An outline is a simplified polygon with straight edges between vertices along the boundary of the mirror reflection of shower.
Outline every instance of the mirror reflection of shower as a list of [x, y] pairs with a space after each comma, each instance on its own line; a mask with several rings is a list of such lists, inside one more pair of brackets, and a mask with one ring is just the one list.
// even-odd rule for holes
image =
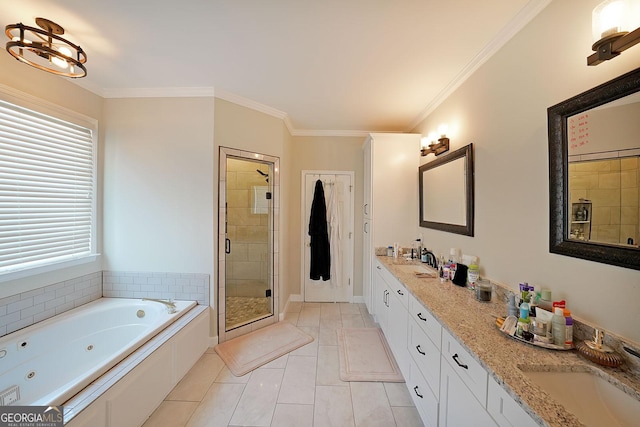
[[265, 177], [265, 180], [268, 184], [269, 180], [269, 175], [268, 173], [264, 173], [264, 172], [258, 169], [256, 169], [256, 173], [257, 172], [264, 177]]

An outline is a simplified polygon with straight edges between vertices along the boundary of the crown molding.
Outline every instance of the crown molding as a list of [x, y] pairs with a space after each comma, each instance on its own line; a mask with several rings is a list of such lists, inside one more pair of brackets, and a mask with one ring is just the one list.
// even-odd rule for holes
[[309, 137], [366, 137], [372, 133], [377, 133], [374, 131], [348, 130], [294, 130], [291, 134], [292, 136]]
[[103, 89], [103, 98], [158, 98], [163, 97], [167, 98], [176, 97], [213, 97], [215, 92], [213, 87], [168, 87], [164, 88], [135, 88], [113, 89]]
[[511, 21], [509, 21], [483, 49], [454, 77], [410, 124], [406, 131], [409, 132], [413, 130], [460, 86], [482, 65], [498, 51], [549, 4], [553, 0], [530, 0]]

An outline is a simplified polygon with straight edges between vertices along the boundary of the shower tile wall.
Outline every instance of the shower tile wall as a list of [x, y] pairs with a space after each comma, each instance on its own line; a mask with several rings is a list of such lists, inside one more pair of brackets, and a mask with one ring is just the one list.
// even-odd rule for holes
[[100, 298], [102, 294], [102, 272], [97, 272], [76, 278], [0, 299], [0, 337], [79, 306]]
[[260, 169], [263, 173], [268, 173], [268, 166], [257, 163], [229, 159], [227, 173], [227, 204], [228, 236], [231, 241], [231, 252], [227, 258], [226, 297], [238, 296], [247, 297], [265, 297], [265, 289], [268, 288], [267, 278], [270, 277], [268, 244], [270, 237], [268, 213], [263, 213], [255, 199], [255, 190], [269, 186], [264, 177], [255, 170]]
[[591, 200], [593, 204], [591, 239], [603, 242], [626, 244], [629, 237], [633, 238], [636, 243], [640, 240], [640, 211], [639, 207], [640, 191], [640, 159], [636, 157], [618, 159], [594, 161], [569, 164], [571, 188], [570, 189], [572, 202], [577, 202], [580, 197]]

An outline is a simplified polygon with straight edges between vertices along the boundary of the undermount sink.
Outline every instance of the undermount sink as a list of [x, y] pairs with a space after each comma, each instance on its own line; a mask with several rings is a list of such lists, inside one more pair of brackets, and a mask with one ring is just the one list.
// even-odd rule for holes
[[588, 426], [627, 426], [638, 425], [640, 418], [640, 402], [603, 378], [594, 373], [588, 372], [535, 372], [522, 370], [524, 374], [570, 412], [576, 416], [582, 423]]
[[437, 273], [434, 270], [422, 265], [397, 265], [394, 267], [403, 272], [422, 276], [427, 277], [433, 277], [433, 278], [437, 277]]

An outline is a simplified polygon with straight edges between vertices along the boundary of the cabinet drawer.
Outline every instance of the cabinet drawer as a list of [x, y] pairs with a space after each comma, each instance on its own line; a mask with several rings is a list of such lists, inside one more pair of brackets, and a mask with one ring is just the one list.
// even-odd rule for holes
[[376, 260], [376, 267], [389, 287], [390, 291], [397, 297], [398, 297], [401, 303], [406, 310], [408, 307], [408, 301], [409, 293], [403, 284], [390, 273], [380, 262]]
[[440, 367], [440, 352], [433, 342], [429, 339], [425, 333], [414, 321], [409, 321], [409, 335], [408, 350], [411, 355], [413, 360], [424, 377], [431, 390], [437, 397], [439, 393]]
[[410, 374], [409, 378], [406, 382], [410, 394], [425, 426], [432, 427], [437, 427], [438, 423], [438, 401], [427, 384], [419, 369], [417, 367], [415, 362], [411, 361], [410, 368]]
[[510, 427], [514, 426], [523, 427], [534, 427], [538, 425], [526, 411], [508, 394], [506, 390], [497, 383], [493, 378], [489, 378], [487, 410], [492, 417], [500, 427]]
[[442, 327], [438, 320], [419, 302], [415, 296], [409, 294], [409, 312], [410, 316], [421, 328], [436, 346], [440, 351], [441, 345], [441, 341]]
[[469, 352], [460, 345], [458, 341], [454, 339], [448, 331], [442, 330], [442, 355], [465, 384], [480, 402], [482, 406], [486, 408], [488, 374], [475, 358], [472, 357]]

